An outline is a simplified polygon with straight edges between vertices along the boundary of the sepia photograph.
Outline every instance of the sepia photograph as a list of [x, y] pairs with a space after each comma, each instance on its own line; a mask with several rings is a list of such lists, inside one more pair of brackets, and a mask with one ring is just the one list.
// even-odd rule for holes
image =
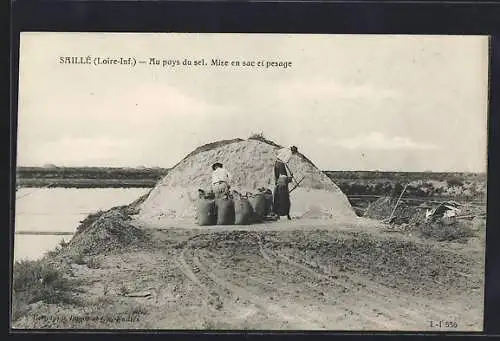
[[476, 35], [368, 35], [301, 34], [24, 32], [20, 33], [14, 237], [10, 325], [12, 329], [271, 330], [483, 332], [487, 197], [487, 162], [489, 37]]

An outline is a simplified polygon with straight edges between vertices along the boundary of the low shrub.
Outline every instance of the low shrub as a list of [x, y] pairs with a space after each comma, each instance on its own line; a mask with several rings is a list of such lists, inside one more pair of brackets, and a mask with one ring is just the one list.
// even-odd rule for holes
[[444, 224], [443, 222], [437, 221], [438, 222], [424, 223], [418, 225], [418, 230], [423, 238], [432, 239], [439, 241], [454, 241], [464, 243], [471, 237], [475, 236], [474, 230], [471, 227], [471, 223], [467, 221], [459, 221], [452, 224]]
[[79, 265], [84, 265], [85, 263], [85, 262], [83, 254], [79, 253], [74, 253], [70, 255], [70, 259], [72, 263]]
[[464, 186], [464, 182], [456, 178], [453, 178], [446, 181], [449, 188], [450, 187], [462, 187]]
[[12, 299], [12, 316], [14, 321], [22, 316], [27, 310], [28, 305], [40, 301], [51, 304], [68, 303], [75, 303], [76, 301], [73, 294], [76, 290], [76, 282], [66, 278], [62, 270], [57, 269], [56, 267], [42, 260], [31, 261], [27, 260], [22, 260], [15, 263], [13, 268]]
[[118, 290], [120, 295], [125, 296], [129, 294], [130, 292], [130, 290], [125, 286], [126, 285], [122, 283], [119, 288]]

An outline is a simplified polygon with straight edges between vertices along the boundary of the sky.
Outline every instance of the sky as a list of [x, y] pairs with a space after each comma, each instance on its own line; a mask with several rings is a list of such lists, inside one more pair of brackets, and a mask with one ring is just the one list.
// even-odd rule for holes
[[[222, 139], [245, 138], [259, 132], [281, 145], [295, 145], [322, 170], [441, 171], [486, 172], [487, 154], [488, 37], [476, 36], [334, 35], [126, 33], [84, 33], [26, 32], [21, 34], [20, 61], [17, 166], [42, 166], [48, 164], [62, 166], [171, 167], [199, 145]], [[161, 64], [110, 65], [62, 64], [59, 58], [65, 56], [135, 58], [136, 62], [156, 57]], [[210, 66], [211, 58], [233, 61], [259, 61], [292, 62], [292, 67]], [[206, 66], [182, 66], [183, 59], [196, 60], [205, 59]], [[178, 59], [182, 65], [170, 66], [168, 61]]]

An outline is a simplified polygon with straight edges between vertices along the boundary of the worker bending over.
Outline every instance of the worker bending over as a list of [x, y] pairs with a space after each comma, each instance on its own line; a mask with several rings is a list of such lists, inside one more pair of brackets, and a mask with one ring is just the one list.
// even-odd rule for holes
[[221, 163], [217, 162], [212, 165], [213, 172], [212, 173], [212, 189], [216, 198], [221, 198], [228, 195], [230, 188], [231, 176], [223, 166]]

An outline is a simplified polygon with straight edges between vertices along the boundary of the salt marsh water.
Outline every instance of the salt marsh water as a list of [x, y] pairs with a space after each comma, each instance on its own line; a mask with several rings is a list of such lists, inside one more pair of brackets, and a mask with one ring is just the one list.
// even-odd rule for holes
[[62, 235], [46, 234], [42, 235], [30, 234], [17, 234], [21, 232], [48, 233], [60, 232], [73, 233], [81, 220], [91, 213], [130, 203], [149, 191], [149, 188], [85, 188], [81, 189], [71, 188], [21, 188], [16, 193], [14, 252], [14, 260], [40, 258], [45, 252], [55, 248], [62, 239], [68, 241], [73, 235]]

